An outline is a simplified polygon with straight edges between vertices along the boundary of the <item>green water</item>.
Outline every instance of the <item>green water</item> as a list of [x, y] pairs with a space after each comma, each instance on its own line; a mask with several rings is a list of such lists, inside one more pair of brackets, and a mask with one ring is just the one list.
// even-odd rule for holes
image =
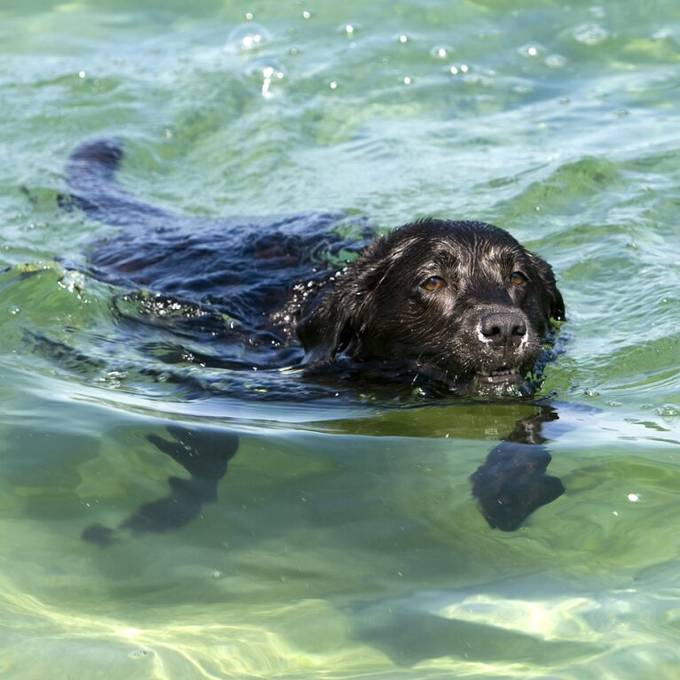
[[[0, 266], [0, 319], [3, 348], [0, 369], [0, 677], [4, 678], [452, 678], [677, 678], [680, 674], [680, 309], [678, 292], [680, 251], [680, 11], [676, 0], [583, 2], [518, 1], [336, 2], [99, 1], [54, 3], [25, 0], [0, 4]], [[543, 394], [555, 393], [565, 431], [551, 443], [552, 469], [569, 490], [512, 534], [490, 530], [473, 505], [467, 477], [530, 406], [446, 403], [394, 411], [368, 399], [355, 405], [240, 402], [226, 397], [187, 402], [169, 385], [139, 382], [110, 370], [73, 375], [35, 353], [26, 332], [39, 332], [57, 340], [107, 338], [112, 330], [109, 288], [91, 279], [65, 274], [59, 261], [76, 258], [104, 227], [57, 208], [65, 160], [76, 143], [97, 136], [119, 136], [129, 151], [121, 180], [137, 194], [173, 210], [201, 216], [339, 209], [365, 215], [383, 229], [426, 215], [482, 219], [503, 226], [553, 264], [567, 304], [566, 351], [547, 371]], [[199, 422], [241, 433], [241, 448], [201, 519], [174, 533], [127, 539], [103, 551], [80, 540], [80, 531], [95, 520], [113, 526], [138, 505], [164, 494], [167, 477], [182, 471], [145, 440], [171, 422]]]

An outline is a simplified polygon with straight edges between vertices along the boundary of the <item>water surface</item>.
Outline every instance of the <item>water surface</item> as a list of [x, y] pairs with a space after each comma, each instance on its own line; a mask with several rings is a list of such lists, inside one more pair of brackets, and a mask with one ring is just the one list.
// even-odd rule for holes
[[[676, 2], [413, 2], [130, 2], [123, 0], [55, 3], [27, 0], [0, 7], [0, 320], [4, 350], [0, 362], [0, 612], [0, 672], [4, 678], [71, 677], [135, 678], [318, 677], [676, 678], [680, 658], [680, 416], [679, 325], [680, 91], [680, 17]], [[424, 215], [487, 220], [504, 227], [554, 265], [567, 306], [563, 354], [548, 367], [541, 395], [557, 401], [561, 427], [553, 430], [551, 471], [563, 479], [568, 492], [511, 534], [490, 530], [474, 506], [467, 477], [531, 406], [524, 404], [419, 403], [395, 405], [362, 393], [336, 401], [236, 399], [227, 392], [188, 399], [178, 386], [114, 368], [129, 349], [116, 345], [111, 286], [63, 269], [108, 229], [57, 207], [67, 155], [82, 140], [106, 135], [125, 139], [127, 154], [121, 179], [134, 193], [174, 211], [204, 216], [326, 211], [363, 215], [382, 230]], [[95, 521], [113, 526], [138, 505], [165, 493], [167, 477], [183, 472], [146, 440], [172, 424], [198, 424], [241, 434], [241, 446], [219, 488], [219, 500], [182, 531], [126, 539], [102, 551], [80, 540], [81, 529]], [[72, 371], [35, 351], [35, 333], [103, 355], [105, 366]]]

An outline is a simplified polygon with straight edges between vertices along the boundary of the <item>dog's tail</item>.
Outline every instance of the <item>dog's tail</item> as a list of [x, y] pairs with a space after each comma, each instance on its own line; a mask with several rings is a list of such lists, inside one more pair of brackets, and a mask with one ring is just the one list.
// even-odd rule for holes
[[167, 219], [170, 215], [162, 210], [138, 200], [124, 190], [115, 178], [124, 154], [122, 146], [118, 141], [109, 139], [86, 142], [76, 148], [69, 158], [66, 170], [66, 178], [70, 193], [62, 203], [69, 205], [75, 205], [82, 209], [88, 216], [96, 220], [117, 226], [127, 226], [157, 220]]

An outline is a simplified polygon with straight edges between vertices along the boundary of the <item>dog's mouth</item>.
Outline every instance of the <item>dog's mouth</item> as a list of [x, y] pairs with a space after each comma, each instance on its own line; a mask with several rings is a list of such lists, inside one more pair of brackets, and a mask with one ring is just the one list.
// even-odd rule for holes
[[517, 368], [509, 368], [506, 367], [487, 372], [479, 372], [475, 377], [478, 382], [482, 384], [496, 385], [503, 384], [517, 384], [523, 381], [523, 377]]
[[487, 371], [480, 371], [474, 375], [470, 385], [472, 395], [484, 398], [513, 398], [529, 396], [533, 392], [533, 388], [527, 381], [519, 369], [503, 367], [495, 370]]
[[439, 368], [435, 365], [419, 363], [417, 367], [418, 375], [437, 384], [447, 385], [449, 390], [461, 395], [495, 399], [508, 397], [513, 398], [530, 396], [536, 387], [525, 377], [524, 369], [517, 366], [513, 367], [502, 365], [494, 368], [480, 367], [473, 373], [463, 377]]

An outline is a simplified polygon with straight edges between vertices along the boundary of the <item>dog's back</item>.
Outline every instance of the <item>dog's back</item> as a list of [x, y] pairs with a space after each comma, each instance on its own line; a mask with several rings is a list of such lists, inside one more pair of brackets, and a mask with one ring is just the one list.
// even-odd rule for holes
[[[209, 319], [208, 332], [223, 325], [223, 339], [232, 338], [252, 349], [265, 345], [270, 349], [289, 340], [299, 302], [342, 266], [348, 254], [364, 247], [371, 232], [362, 224], [355, 225], [356, 239], [347, 239], [333, 229], [341, 222], [347, 223], [347, 215], [335, 213], [311, 213], [291, 216], [212, 219], [179, 215], [145, 203], [133, 196], [118, 183], [117, 176], [124, 154], [122, 146], [114, 140], [99, 140], [82, 144], [72, 154], [67, 165], [66, 176], [69, 192], [65, 205], [78, 206], [90, 219], [120, 228], [91, 243], [87, 257], [87, 272], [97, 278], [129, 291], [128, 299], [142, 300], [145, 316], [156, 315], [158, 322], [184, 315], [190, 317], [197, 332]], [[270, 356], [271, 365], [280, 365], [280, 361]]]

